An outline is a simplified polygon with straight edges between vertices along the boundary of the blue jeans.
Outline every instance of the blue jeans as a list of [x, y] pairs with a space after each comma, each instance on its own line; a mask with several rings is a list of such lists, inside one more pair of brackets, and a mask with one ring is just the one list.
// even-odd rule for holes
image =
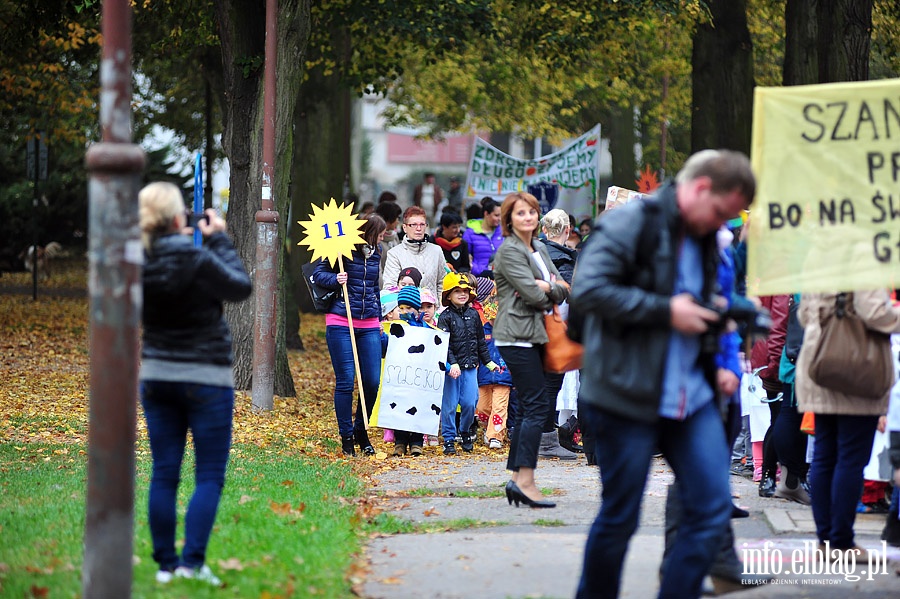
[[[355, 423], [353, 416], [353, 393], [355, 385], [355, 368], [349, 329], [343, 326], [326, 326], [326, 341], [329, 351], [335, 376], [334, 405], [340, 436], [346, 438], [352, 435], [355, 430], [364, 430], [361, 405], [357, 404]], [[370, 417], [380, 383], [382, 350], [380, 328], [354, 328], [358, 356], [367, 413]]]
[[815, 413], [815, 444], [809, 476], [811, 503], [818, 538], [820, 542], [830, 541], [831, 548], [847, 549], [854, 545], [853, 527], [856, 515], [856, 507], [861, 495], [863, 486], [863, 471], [870, 457], [878, 416], [862, 416], [821, 414]]
[[[207, 545], [211, 533], [223, 487], [231, 442], [234, 395], [233, 388], [180, 382], [142, 381], [141, 396], [148, 431], [153, 462], [148, 505], [149, 523], [153, 545], [153, 558], [163, 570], [171, 570], [180, 565], [196, 568], [204, 564]], [[175, 535], [177, 522], [176, 499], [188, 429], [192, 432], [195, 455], [195, 489], [185, 516], [185, 542], [180, 562], [175, 547]]]
[[460, 425], [462, 429], [459, 434], [468, 434], [475, 415], [475, 410], [478, 398], [478, 389], [477, 368], [462, 369], [460, 376], [454, 380], [448, 373], [445, 377], [442, 399], [441, 414], [441, 433], [444, 441], [453, 440], [457, 434], [456, 419], [457, 406], [460, 406]]
[[655, 423], [645, 423], [613, 415], [593, 406], [580, 404], [587, 428], [595, 437], [595, 451], [602, 480], [602, 494], [600, 511], [589, 532], [585, 550], [584, 566], [576, 597], [580, 599], [613, 598], [618, 596], [624, 557], [630, 540], [639, 523], [640, 507], [654, 447], [658, 445], [678, 479], [679, 497], [683, 510], [678, 532], [663, 568], [659, 597], [687, 599], [701, 596], [701, 582], [715, 559], [731, 513], [731, 501], [728, 470], [729, 456], [722, 419], [714, 401], [709, 403], [683, 421], [661, 419]]

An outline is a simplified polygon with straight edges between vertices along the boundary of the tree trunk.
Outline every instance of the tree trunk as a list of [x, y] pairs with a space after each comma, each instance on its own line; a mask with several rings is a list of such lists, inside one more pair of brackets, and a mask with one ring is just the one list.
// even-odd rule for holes
[[632, 106], [623, 107], [616, 105], [611, 108], [609, 115], [609, 125], [607, 129], [607, 134], [610, 140], [609, 148], [611, 156], [612, 168], [612, 184], [630, 189], [634, 188], [634, 182], [636, 178], [637, 168], [635, 157], [635, 144], [636, 140], [635, 133], [634, 110]]
[[868, 81], [869, 54], [872, 25], [873, 0], [826, 0], [820, 3], [821, 7], [819, 25], [820, 70], [819, 81], [823, 83], [841, 81]]
[[788, 0], [785, 9], [786, 40], [783, 85], [791, 85], [845, 81], [862, 81], [868, 79], [868, 71], [872, 22], [873, 0]]
[[[225, 94], [223, 147], [230, 161], [230, 198], [228, 214], [229, 227], [237, 249], [252, 276], [255, 270], [256, 242], [255, 212], [261, 207], [263, 66], [265, 35], [265, 8], [258, 0], [216, 0], [216, 13], [224, 63]], [[281, 240], [286, 239], [284, 222], [288, 212], [288, 185], [293, 152], [290, 118], [297, 100], [302, 73], [303, 57], [309, 32], [309, 0], [279, 0], [277, 55], [276, 156], [273, 196], [280, 219], [279, 233]], [[235, 355], [235, 388], [250, 390], [252, 383], [254, 309], [255, 301], [252, 297], [242, 303], [227, 305], [226, 316], [233, 334]], [[287, 361], [284, 318], [285, 277], [279, 277], [279, 297], [277, 317], [274, 394], [281, 396], [296, 396]], [[284, 252], [279, 250], [279, 270], [284, 268]]]
[[292, 222], [289, 227], [290, 241], [289, 270], [294, 274], [292, 291], [296, 301], [291, 309], [294, 314], [314, 311], [310, 296], [300, 273], [301, 266], [310, 260], [311, 254], [306, 246], [297, 246], [304, 230], [295, 222], [307, 218], [312, 212], [312, 204], [320, 206], [333, 198], [341, 203], [345, 178], [349, 175], [349, 137], [351, 93], [336, 75], [324, 76], [320, 69], [313, 69], [301, 88], [300, 99], [295, 108], [293, 150], [298, 159], [293, 163], [291, 190]]
[[693, 39], [692, 62], [692, 94], [691, 153], [710, 148], [723, 148], [737, 150], [749, 155], [751, 139], [753, 88], [754, 83], [752, 45], [746, 14], [746, 0], [709, 0], [707, 4], [713, 21], [699, 25]]
[[819, 83], [818, 26], [816, 15], [818, 10], [819, 0], [787, 0], [785, 8], [785, 52], [782, 82], [784, 86]]

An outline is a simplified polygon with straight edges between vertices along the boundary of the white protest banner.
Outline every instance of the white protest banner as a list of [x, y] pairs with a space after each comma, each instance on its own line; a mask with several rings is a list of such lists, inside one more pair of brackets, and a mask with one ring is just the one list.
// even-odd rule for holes
[[373, 416], [373, 424], [379, 427], [436, 435], [439, 431], [441, 406], [445, 372], [442, 368], [447, 358], [449, 333], [427, 327], [415, 327], [398, 321], [389, 323], [388, 331], [389, 341], [384, 363], [378, 400], [375, 407], [377, 418]]
[[900, 282], [900, 79], [755, 89], [751, 164], [757, 177], [757, 196], [751, 210], [748, 244], [748, 293], [754, 295], [895, 288]]
[[647, 196], [649, 194], [643, 194], [639, 192], [616, 186], [612, 186], [608, 188], [605, 209], [608, 211], [624, 205], [634, 200], [640, 199]]
[[[562, 192], [571, 193], [581, 191], [581, 195], [588, 198], [587, 207], [591, 207], [596, 196], [600, 162], [600, 126], [599, 124], [558, 152], [533, 159], [520, 159], [505, 153], [480, 138], [475, 139], [467, 180], [465, 198], [467, 203], [489, 196], [500, 202], [511, 193], [527, 190], [528, 185], [544, 181], [558, 185]], [[577, 211], [582, 212], [585, 206], [578, 206]]]

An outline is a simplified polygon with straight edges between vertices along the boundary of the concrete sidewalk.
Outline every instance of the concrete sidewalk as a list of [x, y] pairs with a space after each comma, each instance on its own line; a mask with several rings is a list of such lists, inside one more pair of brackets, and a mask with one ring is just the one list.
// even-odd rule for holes
[[[502, 490], [509, 477], [501, 454], [446, 458], [434, 449], [415, 462], [411, 457], [396, 461], [397, 467], [377, 476], [370, 492], [385, 498], [385, 508], [393, 515], [439, 532], [397, 535], [374, 539], [367, 548], [371, 570], [363, 589], [367, 599], [534, 598], [573, 598], [581, 570], [584, 542], [599, 505], [599, 480], [597, 468], [587, 466], [583, 456], [574, 462], [540, 460], [536, 476], [542, 489], [552, 489], [558, 508], [539, 510], [509, 506]], [[751, 511], [751, 517], [734, 521], [739, 556], [743, 550], [754, 567], [762, 568], [761, 557], [771, 569], [780, 568], [777, 584], [742, 592], [739, 597], [818, 597], [846, 599], [847, 593], [867, 597], [900, 597], [900, 577], [893, 575], [893, 567], [887, 566], [888, 574], [864, 575], [854, 582], [843, 576], [814, 574], [814, 566], [798, 560], [800, 572], [788, 574], [793, 554], [816, 540], [810, 508], [782, 500], [758, 498], [755, 484], [744, 478], [731, 476], [735, 501]], [[640, 528], [633, 538], [626, 559], [621, 597], [654, 598], [658, 591], [658, 567], [663, 550], [664, 508], [667, 486], [674, 477], [663, 460], [654, 461], [644, 495]], [[869, 548], [881, 548], [878, 538], [885, 516], [858, 515], [856, 528], [859, 544]], [[889, 559], [900, 560], [900, 549], [888, 548]], [[858, 574], [868, 566], [861, 564], [854, 571]]]

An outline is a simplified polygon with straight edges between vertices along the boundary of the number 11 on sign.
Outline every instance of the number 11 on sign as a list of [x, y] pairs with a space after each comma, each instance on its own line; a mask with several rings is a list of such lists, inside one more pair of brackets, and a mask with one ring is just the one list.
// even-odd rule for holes
[[[338, 230], [337, 237], [344, 236], [344, 233], [341, 221], [337, 221], [335, 224]], [[325, 233], [325, 239], [330, 239], [331, 235], [329, 231], [329, 226], [327, 223], [322, 225]]]

